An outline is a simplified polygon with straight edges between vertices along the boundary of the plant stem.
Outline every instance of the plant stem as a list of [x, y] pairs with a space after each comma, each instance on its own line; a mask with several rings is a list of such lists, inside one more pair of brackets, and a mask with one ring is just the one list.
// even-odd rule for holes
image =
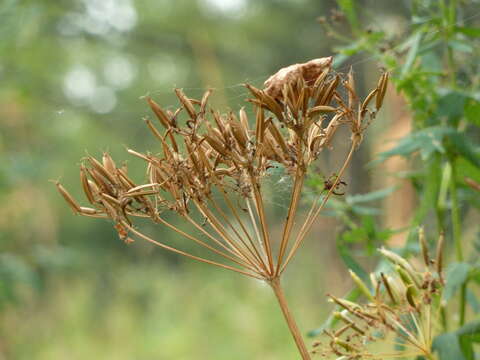
[[272, 279], [269, 283], [273, 290], [275, 294], [283, 314], [299, 351], [301, 355], [303, 360], [310, 360], [311, 358], [302, 337], [295, 320], [290, 311], [282, 288], [280, 282], [280, 278], [277, 277]]
[[[451, 159], [450, 162], [452, 171], [452, 175], [450, 183], [451, 211], [453, 238], [455, 246], [456, 256], [458, 262], [462, 262], [464, 259], [462, 244], [461, 225], [461, 221], [460, 217], [459, 206], [457, 195], [456, 180], [456, 166], [455, 159]], [[466, 299], [466, 283], [464, 283], [460, 289], [459, 316], [459, 326], [464, 325], [465, 321]]]

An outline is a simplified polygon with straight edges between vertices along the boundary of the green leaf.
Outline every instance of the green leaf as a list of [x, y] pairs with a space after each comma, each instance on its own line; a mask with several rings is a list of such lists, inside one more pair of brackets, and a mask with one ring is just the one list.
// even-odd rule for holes
[[449, 135], [449, 138], [454, 146], [454, 150], [461, 156], [469, 161], [474, 165], [480, 169], [480, 155], [478, 151], [464, 133], [456, 132]]
[[474, 49], [473, 48], [471, 45], [463, 41], [452, 40], [448, 42], [448, 43], [451, 48], [456, 51], [468, 53], [472, 53]]
[[455, 333], [445, 333], [435, 338], [432, 347], [433, 350], [438, 352], [439, 360], [467, 360], [464, 355], [462, 351], [458, 337]]
[[467, 103], [464, 110], [467, 121], [477, 126], [480, 126], [480, 102], [472, 99], [471, 101]]
[[391, 186], [386, 188], [367, 193], [348, 196], [346, 198], [346, 202], [353, 205], [354, 204], [374, 201], [382, 199], [391, 194], [396, 188], [395, 186]]
[[480, 319], [469, 323], [465, 325], [453, 332], [447, 333], [437, 336], [434, 340], [432, 347], [433, 350], [438, 352], [439, 356], [439, 360], [475, 360], [475, 355], [473, 349], [473, 343], [477, 343], [480, 342]]
[[407, 57], [404, 65], [401, 72], [401, 77], [404, 77], [409, 73], [412, 66], [417, 56], [417, 55], [422, 37], [422, 33], [421, 32], [417, 32], [406, 42], [410, 44], [410, 49], [407, 55]]
[[473, 343], [477, 343], [480, 342], [480, 321], [475, 321], [467, 324], [458, 329], [455, 333], [458, 337], [461, 348], [467, 360], [475, 360], [475, 356], [473, 348]]
[[432, 126], [410, 134], [401, 139], [395, 147], [379, 154], [377, 159], [369, 164], [374, 164], [385, 161], [387, 159], [393, 156], [402, 156], [406, 157], [418, 152], [419, 152], [423, 160], [427, 160], [429, 158], [436, 152], [441, 153], [445, 153], [445, 149], [443, 145], [443, 140], [446, 135], [456, 133], [455, 129], [450, 127]]
[[456, 127], [458, 123], [459, 118], [463, 116], [464, 112], [464, 107], [467, 99], [466, 95], [457, 91], [448, 90], [440, 92], [438, 102], [438, 113], [440, 117], [446, 117], [448, 120], [450, 125]]
[[469, 27], [455, 26], [455, 31], [471, 37], [480, 37], [480, 28]]
[[359, 25], [355, 7], [355, 1], [353, 0], [337, 0], [337, 2], [339, 6], [342, 11], [346, 16], [350, 24], [354, 30], [359, 28]]
[[466, 263], [452, 263], [447, 270], [446, 283], [443, 295], [444, 300], [447, 302], [453, 297], [458, 289], [464, 284], [468, 277], [469, 273], [472, 268], [470, 264]]
[[466, 299], [467, 302], [474, 312], [476, 314], [480, 312], [480, 304], [474, 292], [467, 288]]
[[473, 321], [466, 324], [454, 332], [459, 336], [464, 337], [469, 337], [469, 339], [473, 342], [479, 343], [480, 341], [480, 320], [475, 320], [477, 321]]
[[364, 282], [369, 283], [369, 278], [367, 273], [361, 266], [351, 255], [351, 251], [346, 244], [341, 243], [343, 242], [338, 242], [337, 244], [337, 248], [340, 256], [345, 264], [347, 268], [351, 269], [355, 274], [361, 278]]

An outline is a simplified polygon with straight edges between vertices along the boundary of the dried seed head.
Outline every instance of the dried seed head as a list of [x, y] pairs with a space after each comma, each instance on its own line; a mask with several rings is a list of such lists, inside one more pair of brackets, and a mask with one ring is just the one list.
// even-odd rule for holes
[[298, 79], [303, 79], [307, 84], [314, 83], [326, 68], [330, 69], [332, 65], [333, 57], [326, 57], [324, 58], [315, 59], [302, 64], [295, 64], [281, 69], [276, 73], [267, 79], [264, 84], [266, 93], [274, 99], [279, 98], [283, 90], [285, 85], [290, 85], [297, 82]]

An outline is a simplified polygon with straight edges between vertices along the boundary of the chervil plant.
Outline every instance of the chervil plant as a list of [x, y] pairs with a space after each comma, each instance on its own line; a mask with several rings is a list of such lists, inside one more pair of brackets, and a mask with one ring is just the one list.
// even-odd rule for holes
[[[381, 76], [376, 87], [362, 101], [356, 94], [352, 70], [345, 76], [332, 71], [332, 57], [327, 57], [283, 68], [267, 80], [263, 90], [245, 84], [253, 97], [247, 101], [256, 117], [249, 119], [243, 107], [238, 114], [231, 112], [223, 114], [207, 104], [212, 91], [207, 91], [201, 99], [188, 98], [181, 89], [174, 90], [181, 105], [176, 111], [166, 111], [151, 98], [146, 98], [159, 124], [147, 119], [146, 124], [159, 142], [161, 152], [143, 154], [131, 149], [130, 154], [144, 161], [148, 182], [139, 184], [133, 181], [128, 174], [126, 166], [118, 167], [106, 152], [101, 161], [89, 156], [83, 160], [80, 170], [81, 185], [91, 207], [80, 206], [58, 182], [58, 189], [75, 213], [89, 217], [110, 219], [121, 239], [128, 243], [139, 237], [162, 248], [193, 259], [264, 281], [273, 289], [302, 358], [310, 360], [310, 355], [289, 309], [281, 285], [281, 276], [304, 240], [319, 214], [332, 194], [337, 188], [354, 152], [362, 141], [366, 129], [380, 108], [387, 88], [388, 73]], [[305, 178], [320, 153], [331, 150], [333, 138], [341, 125], [349, 129], [350, 150], [329, 185], [319, 195], [295, 232], [294, 226]], [[282, 167], [294, 183], [281, 237], [274, 239], [265, 212], [264, 181], [275, 167]], [[161, 226], [165, 226], [209, 251], [213, 257], [197, 256], [169, 245], [167, 239], [156, 240], [143, 232], [135, 223], [135, 218], [145, 218]], [[171, 211], [190, 225], [184, 231], [166, 219], [165, 214]]]

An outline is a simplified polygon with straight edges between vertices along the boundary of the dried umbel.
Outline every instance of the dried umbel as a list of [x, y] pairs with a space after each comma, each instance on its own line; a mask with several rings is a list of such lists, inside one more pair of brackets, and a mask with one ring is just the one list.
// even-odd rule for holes
[[[102, 162], [88, 156], [80, 168], [81, 183], [86, 196], [92, 207], [80, 207], [60, 184], [59, 189], [76, 214], [112, 219], [121, 238], [128, 242], [141, 238], [174, 252], [255, 278], [265, 280], [275, 287], [279, 286], [279, 278], [302, 242], [327, 200], [338, 185], [354, 151], [361, 142], [364, 131], [381, 106], [387, 88], [388, 74], [383, 74], [374, 90], [361, 102], [355, 91], [352, 70], [345, 77], [332, 71], [332, 57], [290, 66], [267, 79], [265, 91], [246, 84], [253, 97], [248, 100], [255, 116], [250, 119], [243, 107], [238, 113], [230, 112], [223, 114], [209, 106], [210, 89], [199, 99], [191, 99], [179, 89], [174, 90], [181, 105], [176, 111], [167, 111], [150, 98], [146, 99], [158, 121], [158, 125], [147, 119], [146, 124], [159, 142], [162, 151], [160, 155], [151, 153], [141, 154], [129, 148], [128, 152], [145, 162], [148, 183], [137, 184], [129, 177], [126, 167], [117, 167], [108, 154], [104, 154]], [[317, 198], [294, 238], [292, 231], [305, 177], [310, 166], [323, 150], [329, 150], [338, 126], [348, 126], [351, 132], [351, 148], [331, 187]], [[282, 167], [293, 180], [293, 189], [281, 239], [273, 242], [264, 207], [263, 179], [276, 167]], [[166, 226], [215, 254], [215, 260], [196, 256], [150, 238], [134, 225], [134, 217], [146, 218]], [[164, 216], [167, 211], [174, 212], [189, 223], [193, 232], [184, 231], [167, 221]], [[309, 356], [303, 346], [303, 356]]]
[[[316, 342], [312, 353], [328, 358], [340, 358], [345, 360], [398, 358], [420, 356], [433, 360], [432, 342], [438, 328], [441, 308], [441, 294], [445, 283], [442, 272], [443, 234], [438, 241], [436, 259], [430, 258], [422, 228], [418, 234], [424, 263], [422, 270], [416, 270], [413, 264], [396, 253], [383, 248], [379, 250], [382, 255], [393, 266], [391, 274], [371, 274], [372, 292], [361, 279], [351, 271], [351, 275], [357, 287], [367, 299], [367, 303], [356, 303], [329, 295], [331, 301], [337, 305], [338, 310], [334, 314], [339, 324], [337, 329], [324, 331], [327, 338], [326, 343]], [[388, 349], [382, 350], [382, 345], [386, 345]]]

